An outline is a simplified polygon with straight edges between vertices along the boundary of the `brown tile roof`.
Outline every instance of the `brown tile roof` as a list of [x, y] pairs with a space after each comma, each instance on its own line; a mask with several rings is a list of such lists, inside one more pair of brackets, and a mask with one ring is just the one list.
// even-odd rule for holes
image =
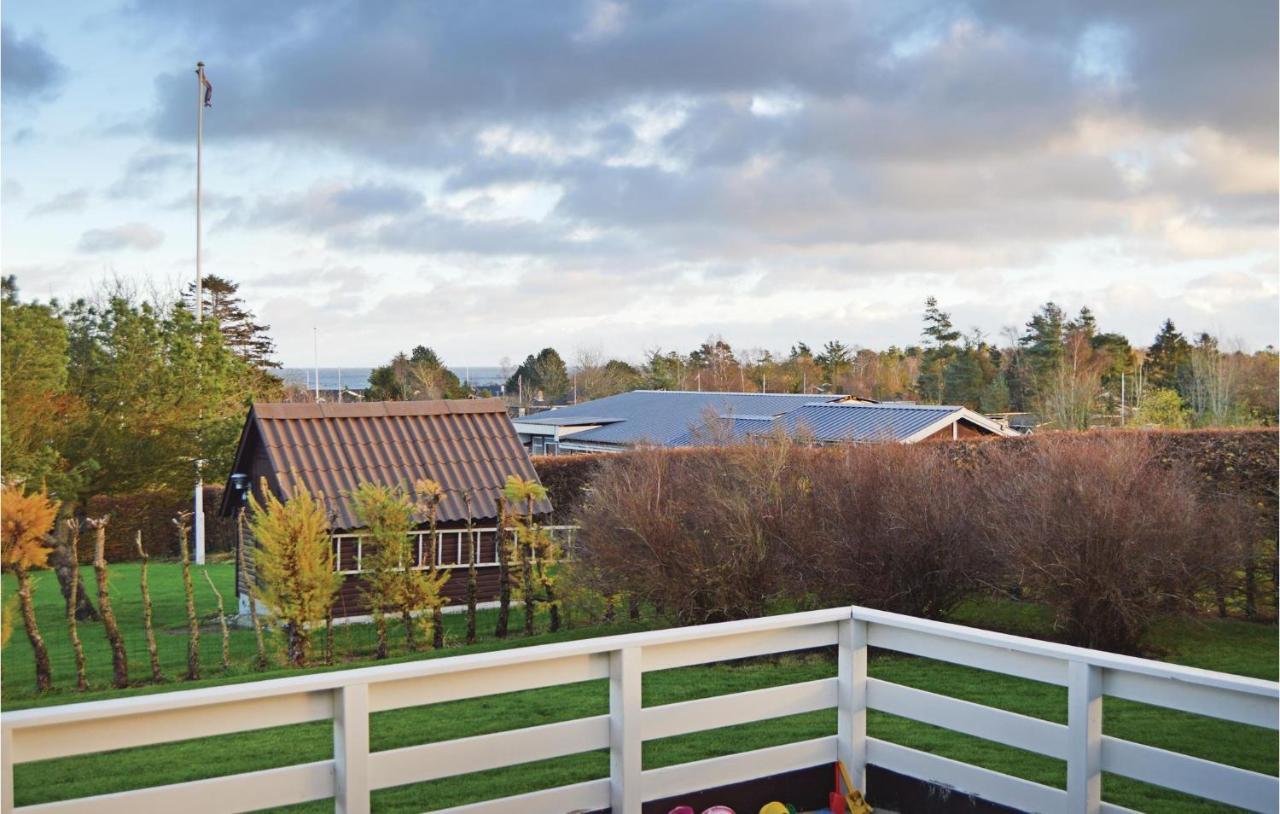
[[[255, 440], [264, 450], [284, 498], [292, 494], [296, 480], [313, 493], [324, 495], [337, 530], [359, 527], [348, 494], [364, 481], [410, 488], [416, 479], [429, 478], [438, 482], [446, 492], [437, 518], [443, 523], [466, 520], [462, 492], [472, 493], [472, 515], [478, 521], [496, 519], [495, 495], [510, 474], [527, 480], [538, 477], [508, 418], [503, 400], [491, 399], [343, 404], [256, 403], [251, 409], [237, 455], [235, 472], [247, 472]], [[550, 503], [545, 501], [534, 509], [549, 513]]]

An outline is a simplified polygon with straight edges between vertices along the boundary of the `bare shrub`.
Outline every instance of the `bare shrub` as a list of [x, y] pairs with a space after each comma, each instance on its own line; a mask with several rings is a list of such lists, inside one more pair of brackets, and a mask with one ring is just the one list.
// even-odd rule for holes
[[1070, 438], [1043, 438], [1020, 454], [994, 454], [990, 476], [999, 484], [1003, 510], [986, 514], [989, 540], [1030, 595], [1050, 605], [1067, 640], [1074, 644], [1123, 652], [1135, 652], [1145, 630], [1160, 613], [1191, 607], [1200, 593], [1210, 587], [1224, 560], [1235, 559], [1236, 533], [1247, 520], [1239, 517], [1239, 504], [1201, 494], [1188, 467], [1163, 465], [1149, 439], [1134, 435], [1099, 435], [1086, 444]]
[[722, 449], [674, 454], [658, 449], [643, 449], [602, 462], [599, 473], [579, 512], [580, 529], [576, 549], [581, 565], [574, 571], [600, 581], [594, 587], [606, 596], [625, 589], [667, 610], [681, 623], [690, 624], [719, 621], [762, 614], [780, 586], [776, 547], [767, 544], [762, 517], [770, 508], [760, 504], [759, 480], [751, 477], [740, 450]]
[[980, 517], [989, 502], [982, 483], [970, 472], [953, 462], [938, 444], [908, 446], [879, 444], [854, 446], [811, 453], [806, 463], [807, 493], [802, 494], [790, 529], [780, 531], [789, 552], [788, 570], [796, 576], [800, 589], [827, 604], [850, 603], [934, 619], [943, 617], [980, 584], [992, 581], [997, 562], [990, 547], [985, 544]]

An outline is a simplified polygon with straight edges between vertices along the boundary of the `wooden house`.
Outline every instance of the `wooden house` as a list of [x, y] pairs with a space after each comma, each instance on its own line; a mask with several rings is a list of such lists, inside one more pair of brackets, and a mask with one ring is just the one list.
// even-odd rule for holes
[[[248, 412], [219, 513], [230, 518], [249, 508], [249, 489], [261, 499], [262, 484], [279, 498], [288, 500], [300, 486], [323, 499], [330, 518], [335, 568], [345, 576], [335, 610], [335, 618], [361, 617], [369, 611], [360, 593], [364, 535], [349, 495], [364, 481], [410, 489], [419, 479], [432, 479], [446, 492], [438, 508], [435, 540], [422, 516], [411, 535], [417, 568], [428, 566], [433, 545], [440, 566], [457, 570], [444, 589], [453, 606], [465, 599], [468, 519], [477, 540], [480, 601], [490, 601], [498, 595], [497, 500], [508, 476], [536, 480], [536, 473], [509, 420], [502, 399], [479, 399], [345, 404], [257, 403]], [[245, 568], [236, 577], [242, 615], [247, 613], [247, 588], [253, 578], [253, 541], [242, 523]], [[533, 507], [538, 519], [548, 518], [552, 504], [544, 499]]]

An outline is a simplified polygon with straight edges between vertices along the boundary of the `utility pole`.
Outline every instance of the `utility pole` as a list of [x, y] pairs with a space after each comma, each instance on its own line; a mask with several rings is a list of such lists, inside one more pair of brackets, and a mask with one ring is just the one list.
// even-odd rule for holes
[[317, 404], [320, 403], [320, 386], [318, 356], [318, 328], [313, 325], [313, 362], [315, 370], [315, 400]]

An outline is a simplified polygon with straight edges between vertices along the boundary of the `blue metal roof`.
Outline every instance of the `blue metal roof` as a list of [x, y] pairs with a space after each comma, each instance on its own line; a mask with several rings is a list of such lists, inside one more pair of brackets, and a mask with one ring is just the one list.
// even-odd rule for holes
[[737, 444], [746, 442], [754, 437], [768, 436], [776, 428], [775, 419], [753, 416], [735, 417], [717, 417], [715, 427], [696, 427], [674, 437], [668, 441], [668, 445], [680, 447], [689, 446], [704, 446], [725, 443]]
[[854, 441], [875, 442], [903, 441], [944, 418], [963, 411], [963, 407], [928, 405], [816, 404], [802, 407], [778, 419], [777, 423], [790, 435], [804, 435], [820, 442]]
[[581, 442], [620, 445], [643, 443], [674, 445], [680, 442], [689, 443], [690, 434], [716, 435], [705, 430], [708, 419], [716, 421], [725, 416], [751, 416], [740, 423], [757, 422], [763, 427], [773, 422], [766, 420], [813, 404], [819, 404], [845, 398], [839, 395], [811, 395], [637, 390], [517, 419], [518, 423], [566, 426], [574, 418], [609, 419], [615, 423], [565, 436], [566, 443]]

